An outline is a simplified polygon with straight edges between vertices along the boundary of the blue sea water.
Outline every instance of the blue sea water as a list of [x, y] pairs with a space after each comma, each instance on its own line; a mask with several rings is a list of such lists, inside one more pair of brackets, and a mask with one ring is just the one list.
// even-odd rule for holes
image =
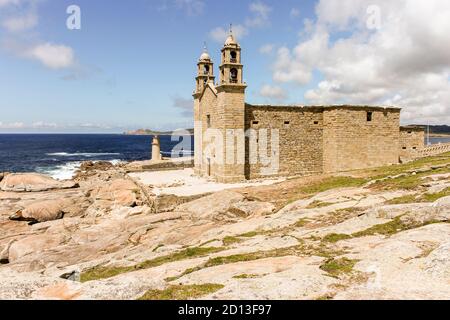
[[[146, 160], [151, 158], [151, 148], [152, 136], [133, 136], [114, 134], [0, 134], [0, 172], [36, 172], [45, 173], [59, 179], [69, 179], [83, 161], [109, 161], [115, 163], [125, 161]], [[172, 150], [181, 140], [172, 141], [172, 136], [160, 136], [162, 155], [170, 158]], [[188, 139], [187, 146], [193, 145], [193, 137], [183, 137], [185, 146]], [[192, 155], [192, 148], [183, 148], [185, 155]]]
[[[38, 172], [48, 174], [58, 179], [69, 179], [83, 161], [110, 161], [114, 163], [125, 161], [147, 160], [151, 158], [151, 148], [152, 136], [132, 136], [116, 134], [48, 134], [0, 134], [0, 172]], [[170, 157], [175, 146], [179, 144], [179, 140], [172, 141], [172, 136], [161, 136], [161, 149], [164, 157]], [[192, 155], [193, 137], [183, 137], [185, 143], [184, 156]], [[450, 138], [430, 138], [432, 144], [450, 142]]]

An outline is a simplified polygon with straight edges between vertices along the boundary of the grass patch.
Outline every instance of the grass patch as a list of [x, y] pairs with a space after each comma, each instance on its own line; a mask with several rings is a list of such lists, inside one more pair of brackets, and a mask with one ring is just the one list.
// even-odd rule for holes
[[386, 202], [386, 204], [393, 204], [391, 205], [398, 204], [420, 203], [431, 203], [436, 201], [444, 197], [450, 196], [450, 188], [448, 188], [438, 193], [430, 194], [412, 195], [408, 195], [401, 197], [395, 198], [391, 200]]
[[241, 238], [234, 236], [226, 236], [222, 241], [223, 245], [225, 246], [229, 246], [234, 244], [239, 243], [243, 241]]
[[[399, 189], [408, 190], [413, 190], [423, 184], [423, 180], [420, 178], [426, 174], [417, 174], [415, 175], [409, 175], [377, 182], [370, 187], [374, 189], [389, 190], [395, 190]], [[428, 173], [425, 175], [430, 175]]]
[[80, 282], [84, 283], [85, 282], [102, 279], [110, 278], [118, 275], [124, 273], [130, 272], [136, 270], [133, 266], [127, 267], [104, 267], [98, 266], [89, 269], [81, 273], [80, 278]]
[[334, 294], [329, 294], [321, 296], [320, 296], [315, 299], [317, 301], [326, 301], [333, 300], [335, 296]]
[[298, 228], [305, 227], [308, 223], [312, 222], [310, 220], [306, 218], [303, 218], [299, 220], [295, 223], [294, 227]]
[[313, 183], [300, 189], [300, 192], [307, 194], [315, 194], [323, 192], [329, 190], [338, 188], [349, 187], [358, 187], [363, 185], [369, 181], [364, 178], [356, 178], [343, 176], [341, 177], [332, 177], [324, 179], [324, 180]]
[[193, 247], [195, 248], [188, 248], [182, 251], [143, 262], [134, 266], [122, 267], [109, 267], [97, 266], [82, 272], [80, 279], [81, 282], [85, 282], [102, 279], [110, 278], [118, 275], [124, 273], [160, 266], [167, 263], [174, 262], [187, 259], [206, 256], [206, 255], [222, 251], [225, 249], [221, 247], [219, 248], [210, 247], [212, 248]]
[[383, 224], [376, 225], [363, 231], [352, 234], [352, 237], [356, 238], [361, 237], [375, 235], [377, 234], [380, 235], [390, 236], [400, 232], [417, 228], [437, 223], [441, 223], [443, 221], [437, 221], [433, 220], [425, 222], [418, 222], [406, 223], [402, 221], [400, 216], [387, 223]]
[[223, 285], [219, 284], [204, 284], [200, 285], [185, 285], [171, 286], [163, 290], [150, 290], [145, 293], [139, 300], [186, 300], [200, 298], [209, 294], [216, 292], [224, 287]]
[[432, 220], [427, 222], [416, 222], [406, 223], [402, 221], [400, 216], [387, 223], [375, 225], [365, 230], [351, 234], [352, 235], [344, 234], [337, 234], [335, 233], [329, 234], [322, 238], [321, 241], [327, 243], [336, 243], [340, 241], [354, 238], [358, 238], [367, 236], [378, 235], [391, 236], [400, 232], [417, 228], [437, 223], [442, 223], [443, 221]]
[[235, 236], [229, 236], [225, 237], [222, 241], [224, 246], [227, 246], [242, 242], [245, 240], [241, 238], [251, 238], [256, 236], [265, 234], [267, 232], [261, 231], [253, 231], [251, 232], [250, 232]]
[[349, 235], [345, 234], [339, 234], [333, 233], [325, 236], [322, 240], [326, 242], [333, 243], [340, 242], [338, 241], [345, 240], [353, 238]]
[[426, 194], [422, 195], [423, 199], [427, 202], [434, 202], [444, 197], [450, 196], [450, 188], [448, 188], [438, 193], [432, 194]]
[[407, 195], [401, 197], [395, 198], [386, 202], [386, 204], [391, 205], [403, 204], [416, 203], [420, 202], [420, 200], [418, 200], [417, 195]]
[[449, 164], [450, 157], [450, 153], [447, 153], [436, 156], [419, 159], [409, 163], [390, 166], [386, 166], [372, 169], [362, 171], [366, 173], [373, 179], [380, 179], [384, 178], [388, 176], [392, 176], [410, 171], [417, 170], [428, 166], [429, 167]]
[[251, 279], [260, 278], [264, 276], [265, 275], [251, 274], [243, 274], [239, 275], [233, 276], [234, 279]]
[[188, 274], [199, 271], [203, 269], [217, 266], [242, 262], [252, 261], [271, 258], [290, 256], [317, 256], [329, 258], [344, 254], [345, 252], [336, 250], [329, 247], [322, 243], [318, 245], [307, 245], [303, 244], [285, 248], [275, 249], [267, 251], [262, 251], [226, 256], [211, 258], [205, 263], [199, 266], [185, 270], [182, 274], [176, 277], [167, 278], [166, 281], [174, 281]]
[[320, 267], [320, 269], [326, 272], [330, 275], [334, 277], [337, 277], [343, 274], [347, 274], [352, 272], [353, 270], [354, 265], [358, 262], [357, 260], [353, 260], [346, 258], [340, 258], [338, 259], [333, 258], [326, 260]]
[[316, 201], [312, 202], [309, 206], [308, 205], [306, 209], [311, 209], [327, 207], [333, 205], [333, 203], [329, 203], [320, 201]]

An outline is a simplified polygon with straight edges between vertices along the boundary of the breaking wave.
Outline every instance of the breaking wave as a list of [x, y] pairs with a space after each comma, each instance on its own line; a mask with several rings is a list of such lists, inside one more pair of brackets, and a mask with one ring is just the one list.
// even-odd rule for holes
[[58, 153], [47, 153], [47, 156], [67, 157], [78, 157], [76, 156], [83, 157], [92, 157], [105, 156], [116, 155], [120, 155], [120, 153], [72, 153], [60, 152]]
[[[55, 179], [60, 180], [68, 180], [74, 177], [76, 172], [80, 167], [83, 162], [81, 161], [74, 161], [72, 162], [68, 162], [64, 164], [48, 167], [40, 167], [36, 168], [36, 172], [48, 175]], [[107, 161], [115, 165], [123, 163], [123, 161], [119, 159], [115, 159]], [[94, 163], [99, 161], [93, 161]]]

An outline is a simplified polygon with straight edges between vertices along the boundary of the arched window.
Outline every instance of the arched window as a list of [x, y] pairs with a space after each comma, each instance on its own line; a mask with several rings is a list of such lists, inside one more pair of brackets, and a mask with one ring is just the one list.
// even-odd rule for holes
[[231, 56], [230, 61], [232, 63], [236, 63], [237, 61], [237, 53], [235, 51], [231, 51], [230, 56]]
[[231, 83], [237, 83], [238, 81], [238, 70], [236, 68], [232, 68], [230, 71], [230, 77]]
[[203, 74], [206, 75], [208, 75], [210, 70], [210, 67], [207, 65], [205, 65], [203, 70]]

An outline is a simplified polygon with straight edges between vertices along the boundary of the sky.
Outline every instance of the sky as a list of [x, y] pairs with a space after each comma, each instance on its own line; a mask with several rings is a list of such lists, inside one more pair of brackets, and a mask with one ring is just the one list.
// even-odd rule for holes
[[205, 43], [215, 63], [216, 75], [220, 61], [220, 51], [231, 23], [242, 48], [245, 80], [248, 84], [246, 102], [280, 105], [313, 105], [336, 104], [389, 105], [403, 107], [401, 123], [450, 124], [450, 0], [244, 0], [240, 1], [188, 0], [0, 0], [0, 133], [18, 132], [107, 133], [143, 128], [166, 130], [192, 127], [192, 92], [195, 86], [196, 64]]

